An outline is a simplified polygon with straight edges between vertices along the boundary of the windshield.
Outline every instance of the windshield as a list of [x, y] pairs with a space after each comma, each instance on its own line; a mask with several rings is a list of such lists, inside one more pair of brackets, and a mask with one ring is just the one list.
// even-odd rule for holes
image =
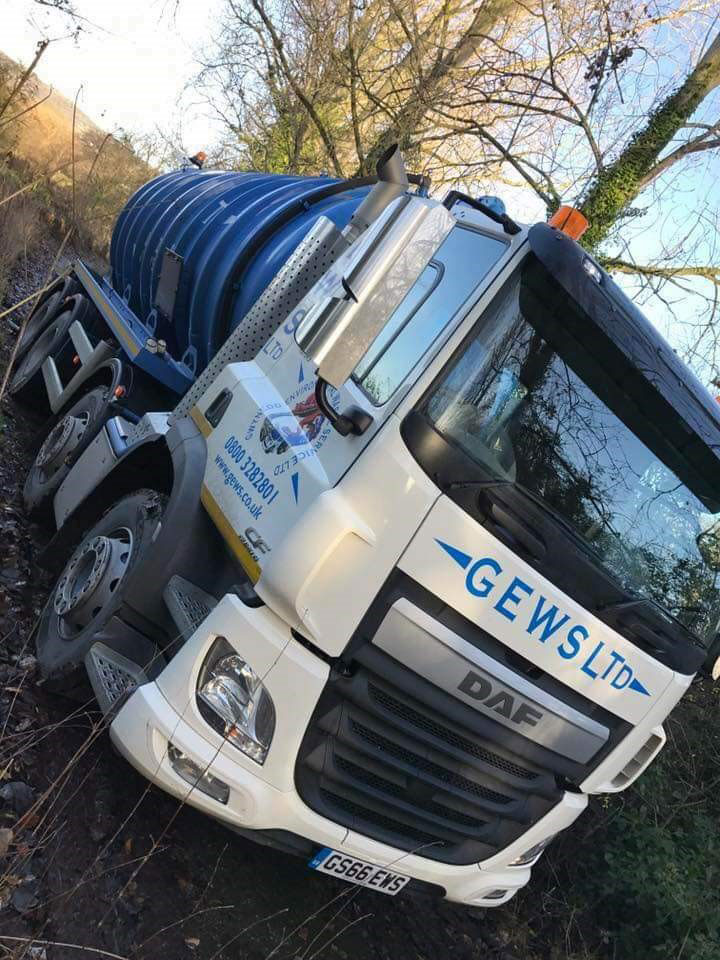
[[[609, 407], [602, 397], [602, 378], [585, 377], [596, 385], [593, 391], [575, 370], [583, 367], [573, 354], [573, 367], [541, 336], [530, 306], [531, 298], [521, 296], [522, 279], [519, 274], [503, 290], [483, 316], [481, 326], [424, 403], [424, 413], [446, 439], [462, 448], [491, 478], [513, 483], [544, 502], [573, 528], [627, 592], [657, 602], [707, 644], [716, 634], [720, 613], [720, 514], [713, 514]], [[547, 287], [556, 318], [574, 307], [568, 295]]]

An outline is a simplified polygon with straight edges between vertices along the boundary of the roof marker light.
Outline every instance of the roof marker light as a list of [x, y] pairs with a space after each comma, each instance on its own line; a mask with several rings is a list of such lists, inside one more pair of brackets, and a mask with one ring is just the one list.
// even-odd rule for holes
[[558, 229], [575, 240], [579, 240], [589, 227], [589, 222], [585, 216], [578, 210], [572, 206], [561, 205], [548, 222], [550, 226]]

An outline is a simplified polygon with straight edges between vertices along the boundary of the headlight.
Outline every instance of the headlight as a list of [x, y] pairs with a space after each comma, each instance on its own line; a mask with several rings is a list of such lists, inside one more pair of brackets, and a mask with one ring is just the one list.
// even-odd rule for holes
[[218, 637], [213, 645], [199, 673], [196, 697], [199, 711], [208, 724], [240, 750], [259, 764], [264, 763], [275, 730], [275, 710], [272, 700], [261, 681], [250, 665], [237, 654], [224, 638]]

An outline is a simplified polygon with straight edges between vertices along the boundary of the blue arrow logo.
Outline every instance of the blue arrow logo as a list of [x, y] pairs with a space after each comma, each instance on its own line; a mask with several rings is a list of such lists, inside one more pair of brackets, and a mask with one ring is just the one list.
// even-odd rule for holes
[[643, 684], [634, 677], [629, 684], [629, 688], [649, 697], [650, 695], [649, 691], [645, 688]]
[[444, 542], [436, 538], [436, 541], [443, 550], [465, 570], [471, 562], [471, 556]]

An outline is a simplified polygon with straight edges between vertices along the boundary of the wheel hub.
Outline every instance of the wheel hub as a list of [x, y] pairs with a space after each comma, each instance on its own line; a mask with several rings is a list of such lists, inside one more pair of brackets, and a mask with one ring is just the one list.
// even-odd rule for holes
[[45, 475], [53, 474], [63, 465], [68, 454], [77, 447], [84, 433], [89, 421], [89, 413], [83, 412], [76, 416], [68, 415], [53, 428], [41, 447], [36, 457], [35, 464]]
[[53, 597], [53, 608], [60, 621], [60, 631], [65, 639], [71, 639], [86, 626], [110, 600], [127, 570], [132, 548], [133, 539], [130, 530], [124, 527], [119, 528], [108, 535], [98, 535], [83, 543], [70, 560], [59, 581]]

